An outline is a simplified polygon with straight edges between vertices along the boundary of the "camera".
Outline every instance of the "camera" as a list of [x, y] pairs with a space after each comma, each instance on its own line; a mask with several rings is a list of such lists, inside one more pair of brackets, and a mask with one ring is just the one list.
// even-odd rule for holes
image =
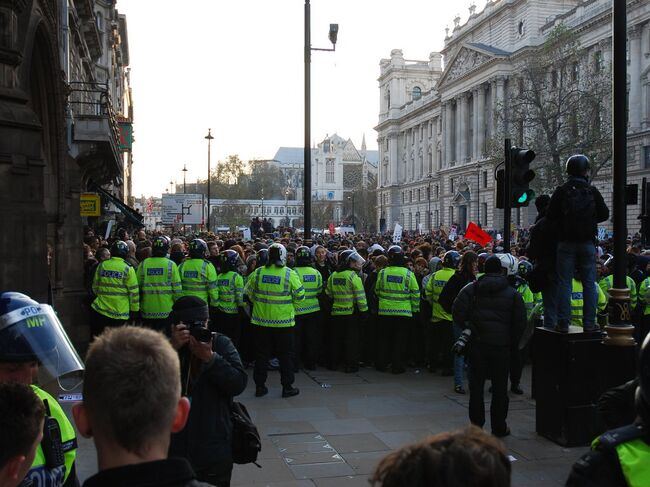
[[209, 343], [212, 337], [212, 333], [209, 329], [205, 327], [203, 322], [198, 322], [194, 323], [190, 323], [187, 325], [190, 331], [190, 335], [194, 337], [198, 341], [205, 343]]

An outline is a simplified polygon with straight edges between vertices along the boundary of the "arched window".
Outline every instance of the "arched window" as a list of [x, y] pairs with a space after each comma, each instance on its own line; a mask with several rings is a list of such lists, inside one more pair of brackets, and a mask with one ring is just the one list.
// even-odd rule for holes
[[101, 12], [96, 12], [95, 15], [96, 25], [99, 31], [103, 32], [104, 28], [103, 16], [102, 16]]
[[412, 90], [412, 98], [414, 101], [420, 99], [422, 95], [422, 91], [420, 87], [419, 86], [415, 86]]

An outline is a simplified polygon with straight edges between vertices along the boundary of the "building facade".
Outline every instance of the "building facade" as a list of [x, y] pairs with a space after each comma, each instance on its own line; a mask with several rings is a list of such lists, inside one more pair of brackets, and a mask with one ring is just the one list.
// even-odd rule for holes
[[[489, 153], [488, 142], [499, 134], [499, 124], [511, 96], [515, 95], [518, 85], [517, 65], [526, 54], [542, 45], [557, 26], [562, 25], [576, 33], [585, 59], [601, 59], [606, 66], [611, 62], [611, 0], [492, 0], [478, 13], [475, 6], [470, 7], [468, 20], [462, 25], [459, 17], [455, 17], [453, 30], [447, 30], [444, 49], [439, 53], [431, 53], [429, 61], [408, 61], [399, 49], [392, 50], [390, 59], [380, 60], [380, 103], [378, 131], [379, 160], [377, 204], [379, 208], [378, 223], [384, 221], [389, 229], [398, 221], [407, 230], [428, 229], [455, 224], [462, 230], [471, 221], [481, 224], [484, 228], [502, 230], [503, 210], [496, 209], [494, 172], [497, 161]], [[628, 54], [629, 101], [628, 182], [641, 184], [641, 177], [650, 176], [650, 51], [650, 0], [628, 0], [629, 49]], [[526, 228], [534, 216], [532, 207], [513, 210], [512, 222]], [[594, 182], [611, 206], [611, 179], [604, 170]], [[628, 227], [631, 232], [639, 229], [640, 204], [628, 206]]]
[[274, 227], [284, 226], [295, 227], [302, 226], [304, 206], [301, 200], [292, 200], [288, 199], [280, 200], [273, 199], [265, 200], [261, 198], [256, 200], [235, 200], [211, 199], [211, 204], [213, 208], [213, 218], [217, 227], [233, 229], [240, 226], [248, 226], [252, 218], [257, 218], [270, 220]]
[[130, 162], [130, 155], [120, 152], [120, 129], [117, 116], [131, 120], [132, 106], [126, 70], [128, 63], [128, 44], [126, 40], [126, 21], [115, 11], [115, 2], [106, 0], [20, 0], [0, 2], [0, 209], [5, 229], [21, 230], [0, 232], [0, 280], [5, 288], [23, 292], [44, 303], [50, 296], [63, 322], [77, 343], [89, 340], [83, 300], [84, 296], [82, 242], [84, 221], [80, 215], [80, 193], [102, 187], [120, 202], [124, 197], [125, 161]]

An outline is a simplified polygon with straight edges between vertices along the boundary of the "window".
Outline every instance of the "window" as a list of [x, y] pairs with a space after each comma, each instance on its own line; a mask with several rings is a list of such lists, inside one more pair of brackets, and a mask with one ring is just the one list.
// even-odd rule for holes
[[452, 225], [454, 224], [454, 208], [455, 207], [451, 206], [449, 208], [449, 224]]
[[650, 146], [645, 146], [643, 147], [644, 159], [644, 168], [649, 170], [650, 166]]
[[402, 203], [405, 203], [406, 198], [405, 197], [405, 192], [402, 192]]
[[487, 203], [483, 202], [485, 203], [482, 203], [482, 217], [481, 222], [483, 226], [487, 226], [487, 212], [488, 210]]
[[101, 33], [104, 29], [103, 15], [99, 12], [96, 12], [95, 15], [95, 19], [97, 28]]
[[558, 84], [558, 72], [555, 70], [553, 70], [551, 74], [551, 87], [554, 89], [556, 89]]
[[421, 190], [419, 189], [417, 189], [417, 201], [420, 201], [421, 199]]
[[600, 72], [602, 68], [602, 52], [597, 50], [594, 54], [593, 59], [593, 68], [594, 72]]
[[428, 154], [428, 171], [430, 175], [433, 171], [433, 155], [430, 151]]
[[579, 64], [578, 62], [574, 62], [572, 66], [571, 78], [573, 82], [577, 82], [578, 81], [579, 73]]
[[391, 109], [391, 94], [390, 89], [389, 87], [386, 91], [387, 108]]
[[437, 184], [435, 187], [435, 199], [438, 199], [439, 197], [439, 187]]
[[274, 214], [278, 214], [278, 207], [274, 207]]
[[326, 164], [326, 183], [333, 183], [335, 182], [334, 173], [334, 160], [332, 159], [327, 159]]
[[487, 188], [488, 182], [488, 171], [483, 171], [483, 188]]
[[413, 88], [412, 93], [412, 98], [415, 102], [415, 100], [419, 100], [421, 98], [422, 92], [421, 88], [418, 86], [417, 86]]
[[450, 178], [450, 193], [453, 194], [454, 192], [454, 179], [452, 178]]
[[523, 36], [525, 33], [525, 28], [526, 26], [524, 21], [522, 19], [518, 24], [518, 32], [519, 36]]
[[409, 193], [409, 202], [412, 202], [413, 200], [413, 191], [410, 190]]

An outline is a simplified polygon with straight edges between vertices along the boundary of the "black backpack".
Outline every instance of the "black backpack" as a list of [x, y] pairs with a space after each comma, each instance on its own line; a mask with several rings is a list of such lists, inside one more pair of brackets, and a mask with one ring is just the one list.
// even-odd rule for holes
[[595, 197], [592, 186], [574, 184], [566, 188], [566, 195], [565, 208], [563, 209], [562, 228], [564, 235], [569, 237], [569, 240], [576, 241], [582, 241], [591, 240], [595, 237], [595, 233], [597, 224], [597, 215]]
[[232, 401], [231, 406], [231, 416], [233, 423], [232, 446], [232, 457], [234, 463], [241, 464], [253, 463], [260, 468], [262, 467], [256, 463], [258, 455], [261, 450], [261, 439], [257, 428], [251, 419], [246, 407], [241, 402]]

